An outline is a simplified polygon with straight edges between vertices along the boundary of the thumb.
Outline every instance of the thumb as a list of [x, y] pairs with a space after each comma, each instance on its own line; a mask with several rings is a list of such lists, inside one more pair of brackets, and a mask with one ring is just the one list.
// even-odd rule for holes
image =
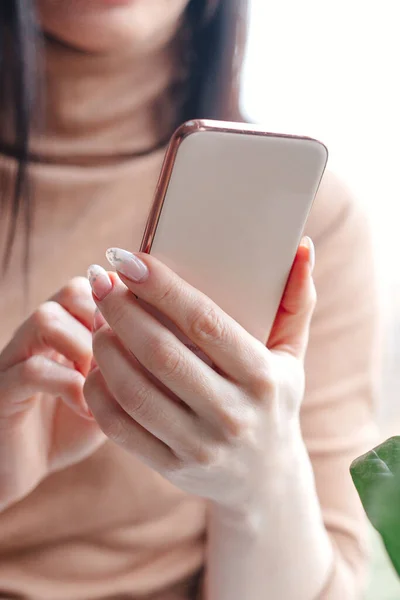
[[304, 237], [298, 249], [272, 330], [267, 345], [272, 352], [285, 352], [299, 359], [303, 360], [307, 348], [310, 324], [316, 302], [316, 292], [312, 276], [315, 259], [315, 252], [313, 243], [310, 238]]

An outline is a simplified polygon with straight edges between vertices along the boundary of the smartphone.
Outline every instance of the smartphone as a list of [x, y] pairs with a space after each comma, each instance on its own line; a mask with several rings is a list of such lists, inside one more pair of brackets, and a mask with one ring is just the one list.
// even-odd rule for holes
[[324, 172], [328, 155], [326, 147], [319, 141], [305, 137], [269, 133], [252, 125], [203, 120], [185, 122], [173, 135], [169, 144], [141, 245], [141, 251], [154, 255], [192, 285], [202, 291], [260, 341], [267, 342], [307, 218]]

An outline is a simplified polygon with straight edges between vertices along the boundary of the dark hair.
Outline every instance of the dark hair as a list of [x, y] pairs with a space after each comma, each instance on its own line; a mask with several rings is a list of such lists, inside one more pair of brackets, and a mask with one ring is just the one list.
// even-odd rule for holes
[[28, 190], [27, 168], [29, 157], [29, 135], [34, 105], [34, 95], [36, 87], [36, 66], [34, 61], [36, 45], [36, 24], [31, 0], [13, 0], [13, 2], [0, 2], [0, 132], [4, 129], [7, 122], [8, 134], [0, 146], [0, 151], [16, 158], [16, 172], [12, 178], [0, 177], [0, 220], [1, 224], [7, 222], [9, 226], [6, 240], [3, 261], [3, 270], [7, 269], [16, 232], [17, 221], [20, 215], [23, 219], [26, 233], [25, 256], [24, 264], [27, 268], [29, 245], [29, 234], [32, 212], [32, 198]]
[[[30, 193], [28, 173], [29, 161], [29, 135], [37, 109], [35, 90], [40, 92], [40, 33], [38, 29], [33, 0], [14, 0], [0, 3], [0, 150], [3, 154], [16, 159], [16, 170], [10, 178], [0, 177], [0, 224], [8, 223], [8, 227], [3, 256], [3, 273], [7, 270], [19, 220], [22, 219], [26, 234], [25, 238], [24, 267], [28, 272], [29, 246], [29, 233], [32, 221], [34, 196]], [[181, 122], [195, 118], [221, 118], [235, 120], [239, 118], [238, 96], [241, 55], [244, 47], [247, 0], [189, 0], [182, 27], [186, 28], [190, 34], [188, 91], [180, 118]], [[2, 134], [7, 124], [7, 136]]]

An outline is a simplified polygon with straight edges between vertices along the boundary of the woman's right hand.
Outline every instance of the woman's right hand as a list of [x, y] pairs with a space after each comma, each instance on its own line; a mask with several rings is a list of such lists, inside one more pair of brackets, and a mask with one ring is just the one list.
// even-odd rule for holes
[[50, 473], [81, 461], [98, 448], [105, 439], [97, 424], [91, 416], [83, 396], [83, 384], [90, 368], [92, 357], [92, 328], [95, 305], [93, 301], [90, 286], [86, 278], [75, 278], [47, 302], [41, 305], [18, 329], [9, 343], [0, 354], [0, 511], [27, 495]]

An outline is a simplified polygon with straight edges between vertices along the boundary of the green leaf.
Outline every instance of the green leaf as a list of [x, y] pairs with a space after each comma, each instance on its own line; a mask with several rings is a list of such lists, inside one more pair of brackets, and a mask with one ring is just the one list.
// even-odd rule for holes
[[351, 475], [365, 510], [372, 524], [381, 535], [387, 551], [398, 574], [400, 577], [400, 435], [388, 440], [354, 461], [350, 469]]

